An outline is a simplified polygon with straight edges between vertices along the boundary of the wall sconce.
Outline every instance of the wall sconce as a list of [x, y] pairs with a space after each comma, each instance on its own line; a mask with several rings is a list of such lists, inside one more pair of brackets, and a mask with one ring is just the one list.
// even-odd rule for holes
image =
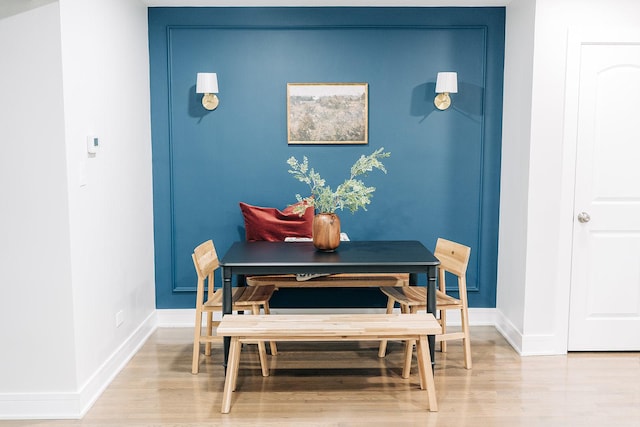
[[196, 93], [203, 93], [202, 104], [205, 109], [210, 110], [215, 110], [219, 103], [219, 98], [214, 94], [218, 93], [218, 86], [217, 73], [197, 73]]
[[434, 102], [435, 106], [440, 110], [445, 110], [450, 107], [451, 101], [449, 93], [457, 93], [458, 89], [457, 80], [457, 72], [438, 72], [435, 91], [438, 95], [435, 97]]

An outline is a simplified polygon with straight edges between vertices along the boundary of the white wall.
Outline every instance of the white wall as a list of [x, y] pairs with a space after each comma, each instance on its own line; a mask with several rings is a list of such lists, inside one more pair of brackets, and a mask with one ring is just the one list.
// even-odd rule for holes
[[[616, 30], [626, 27], [637, 27], [640, 14], [640, 2], [633, 0], [595, 0], [588, 2], [577, 0], [536, 0], [535, 5], [534, 39], [532, 59], [529, 154], [512, 148], [526, 143], [526, 132], [518, 132], [514, 127], [518, 125], [510, 120], [515, 116], [526, 117], [526, 103], [521, 100], [523, 94], [508, 84], [511, 79], [529, 80], [529, 74], [513, 75], [512, 70], [521, 68], [526, 71], [531, 65], [531, 58], [509, 48], [510, 42], [517, 46], [520, 35], [518, 28], [531, 26], [531, 16], [520, 13], [523, 7], [530, 7], [527, 0], [514, 0], [507, 8], [507, 37], [505, 99], [502, 182], [507, 191], [502, 194], [498, 286], [498, 327], [522, 354], [561, 354], [567, 351], [571, 248], [570, 242], [573, 211], [572, 175], [565, 173], [574, 160], [575, 153], [565, 152], [564, 129], [565, 88], [568, 33], [580, 29]], [[520, 221], [508, 217], [517, 203], [526, 204], [526, 236], [522, 244], [515, 241], [523, 238]], [[522, 174], [515, 165], [528, 164], [528, 186], [520, 188], [508, 183], [522, 181]], [[508, 105], [519, 105], [515, 114]], [[528, 43], [520, 43], [520, 47], [527, 50]], [[522, 294], [526, 304], [521, 305]], [[520, 190], [522, 195], [514, 194]]]
[[[73, 286], [79, 383], [83, 386], [111, 353], [151, 315], [155, 308], [153, 243], [149, 71], [147, 9], [141, 2], [128, 0], [60, 0], [62, 47], [66, 141], [69, 176], [70, 213]], [[85, 142], [88, 135], [98, 135], [101, 145], [96, 157], [88, 157]], [[116, 328], [116, 314], [121, 311], [124, 322]]]
[[[94, 398], [123, 362], [121, 345], [136, 347], [154, 326], [149, 320], [155, 309], [152, 201], [149, 72], [147, 9], [141, 2], [128, 0], [60, 0], [65, 120], [70, 209], [72, 269], [78, 387], [83, 403]], [[87, 135], [96, 135], [100, 141], [99, 153], [94, 157], [88, 157], [85, 143]], [[116, 320], [119, 312], [124, 323], [117, 327]]]
[[531, 103], [533, 79], [533, 47], [535, 16], [535, 1], [523, 0], [514, 0], [507, 8], [506, 19], [503, 121], [499, 237], [498, 284], [496, 308], [498, 313], [498, 328], [516, 347], [520, 347], [524, 323], [527, 239], [529, 168], [531, 121]]
[[[0, 198], [2, 205], [0, 213], [0, 320], [0, 398], [7, 393], [73, 391], [75, 387], [74, 321], [72, 307], [71, 263], [69, 233], [68, 204], [63, 114], [60, 32], [57, 3], [0, 20], [0, 128]], [[0, 399], [0, 412], [7, 403]]]
[[[0, 52], [3, 57], [2, 76], [5, 57], [11, 58], [10, 79], [0, 79], [2, 117], [9, 117], [11, 125], [0, 130], [4, 155], [0, 156], [4, 200], [13, 206], [0, 221], [3, 233], [2, 250], [10, 254], [10, 268], [1, 268], [3, 317], [8, 313], [12, 328], [2, 328], [3, 350], [0, 354], [0, 418], [80, 417], [155, 327], [155, 313], [148, 38], [146, 5], [136, 0], [62, 0], [0, 21]], [[101, 141], [100, 152], [91, 159], [86, 152], [86, 136], [95, 133]], [[32, 242], [41, 243], [36, 254], [44, 259], [31, 258], [25, 248]], [[122, 325], [116, 326], [117, 313], [121, 313]], [[35, 313], [30, 306], [42, 309]]]

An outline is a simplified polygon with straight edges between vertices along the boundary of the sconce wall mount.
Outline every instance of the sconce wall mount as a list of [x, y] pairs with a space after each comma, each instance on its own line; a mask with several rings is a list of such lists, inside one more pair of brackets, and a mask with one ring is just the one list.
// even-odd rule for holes
[[450, 93], [457, 93], [458, 89], [457, 80], [457, 72], [438, 72], [435, 90], [437, 94], [434, 100], [434, 105], [440, 110], [445, 110], [450, 107], [451, 103]]
[[219, 100], [216, 94], [218, 93], [218, 86], [217, 73], [197, 73], [196, 93], [203, 93], [202, 104], [205, 109], [210, 111], [216, 109], [219, 103]]

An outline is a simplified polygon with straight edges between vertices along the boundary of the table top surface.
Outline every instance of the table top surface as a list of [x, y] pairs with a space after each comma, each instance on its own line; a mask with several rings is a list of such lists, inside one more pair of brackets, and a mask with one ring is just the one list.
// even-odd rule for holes
[[343, 241], [334, 252], [323, 252], [316, 249], [311, 242], [235, 242], [221, 260], [221, 267], [230, 268], [240, 273], [253, 271], [258, 269], [265, 273], [274, 272], [331, 272], [336, 273], [347, 272], [424, 272], [428, 268], [439, 265], [438, 259], [420, 241]]

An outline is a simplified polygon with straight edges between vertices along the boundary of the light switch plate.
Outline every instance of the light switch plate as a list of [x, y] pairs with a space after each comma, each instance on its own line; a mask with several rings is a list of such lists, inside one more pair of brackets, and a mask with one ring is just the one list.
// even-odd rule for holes
[[90, 154], [97, 154], [99, 147], [99, 139], [97, 136], [89, 135], [91, 136], [87, 136], [87, 142], [86, 140], [87, 146], [87, 152]]

